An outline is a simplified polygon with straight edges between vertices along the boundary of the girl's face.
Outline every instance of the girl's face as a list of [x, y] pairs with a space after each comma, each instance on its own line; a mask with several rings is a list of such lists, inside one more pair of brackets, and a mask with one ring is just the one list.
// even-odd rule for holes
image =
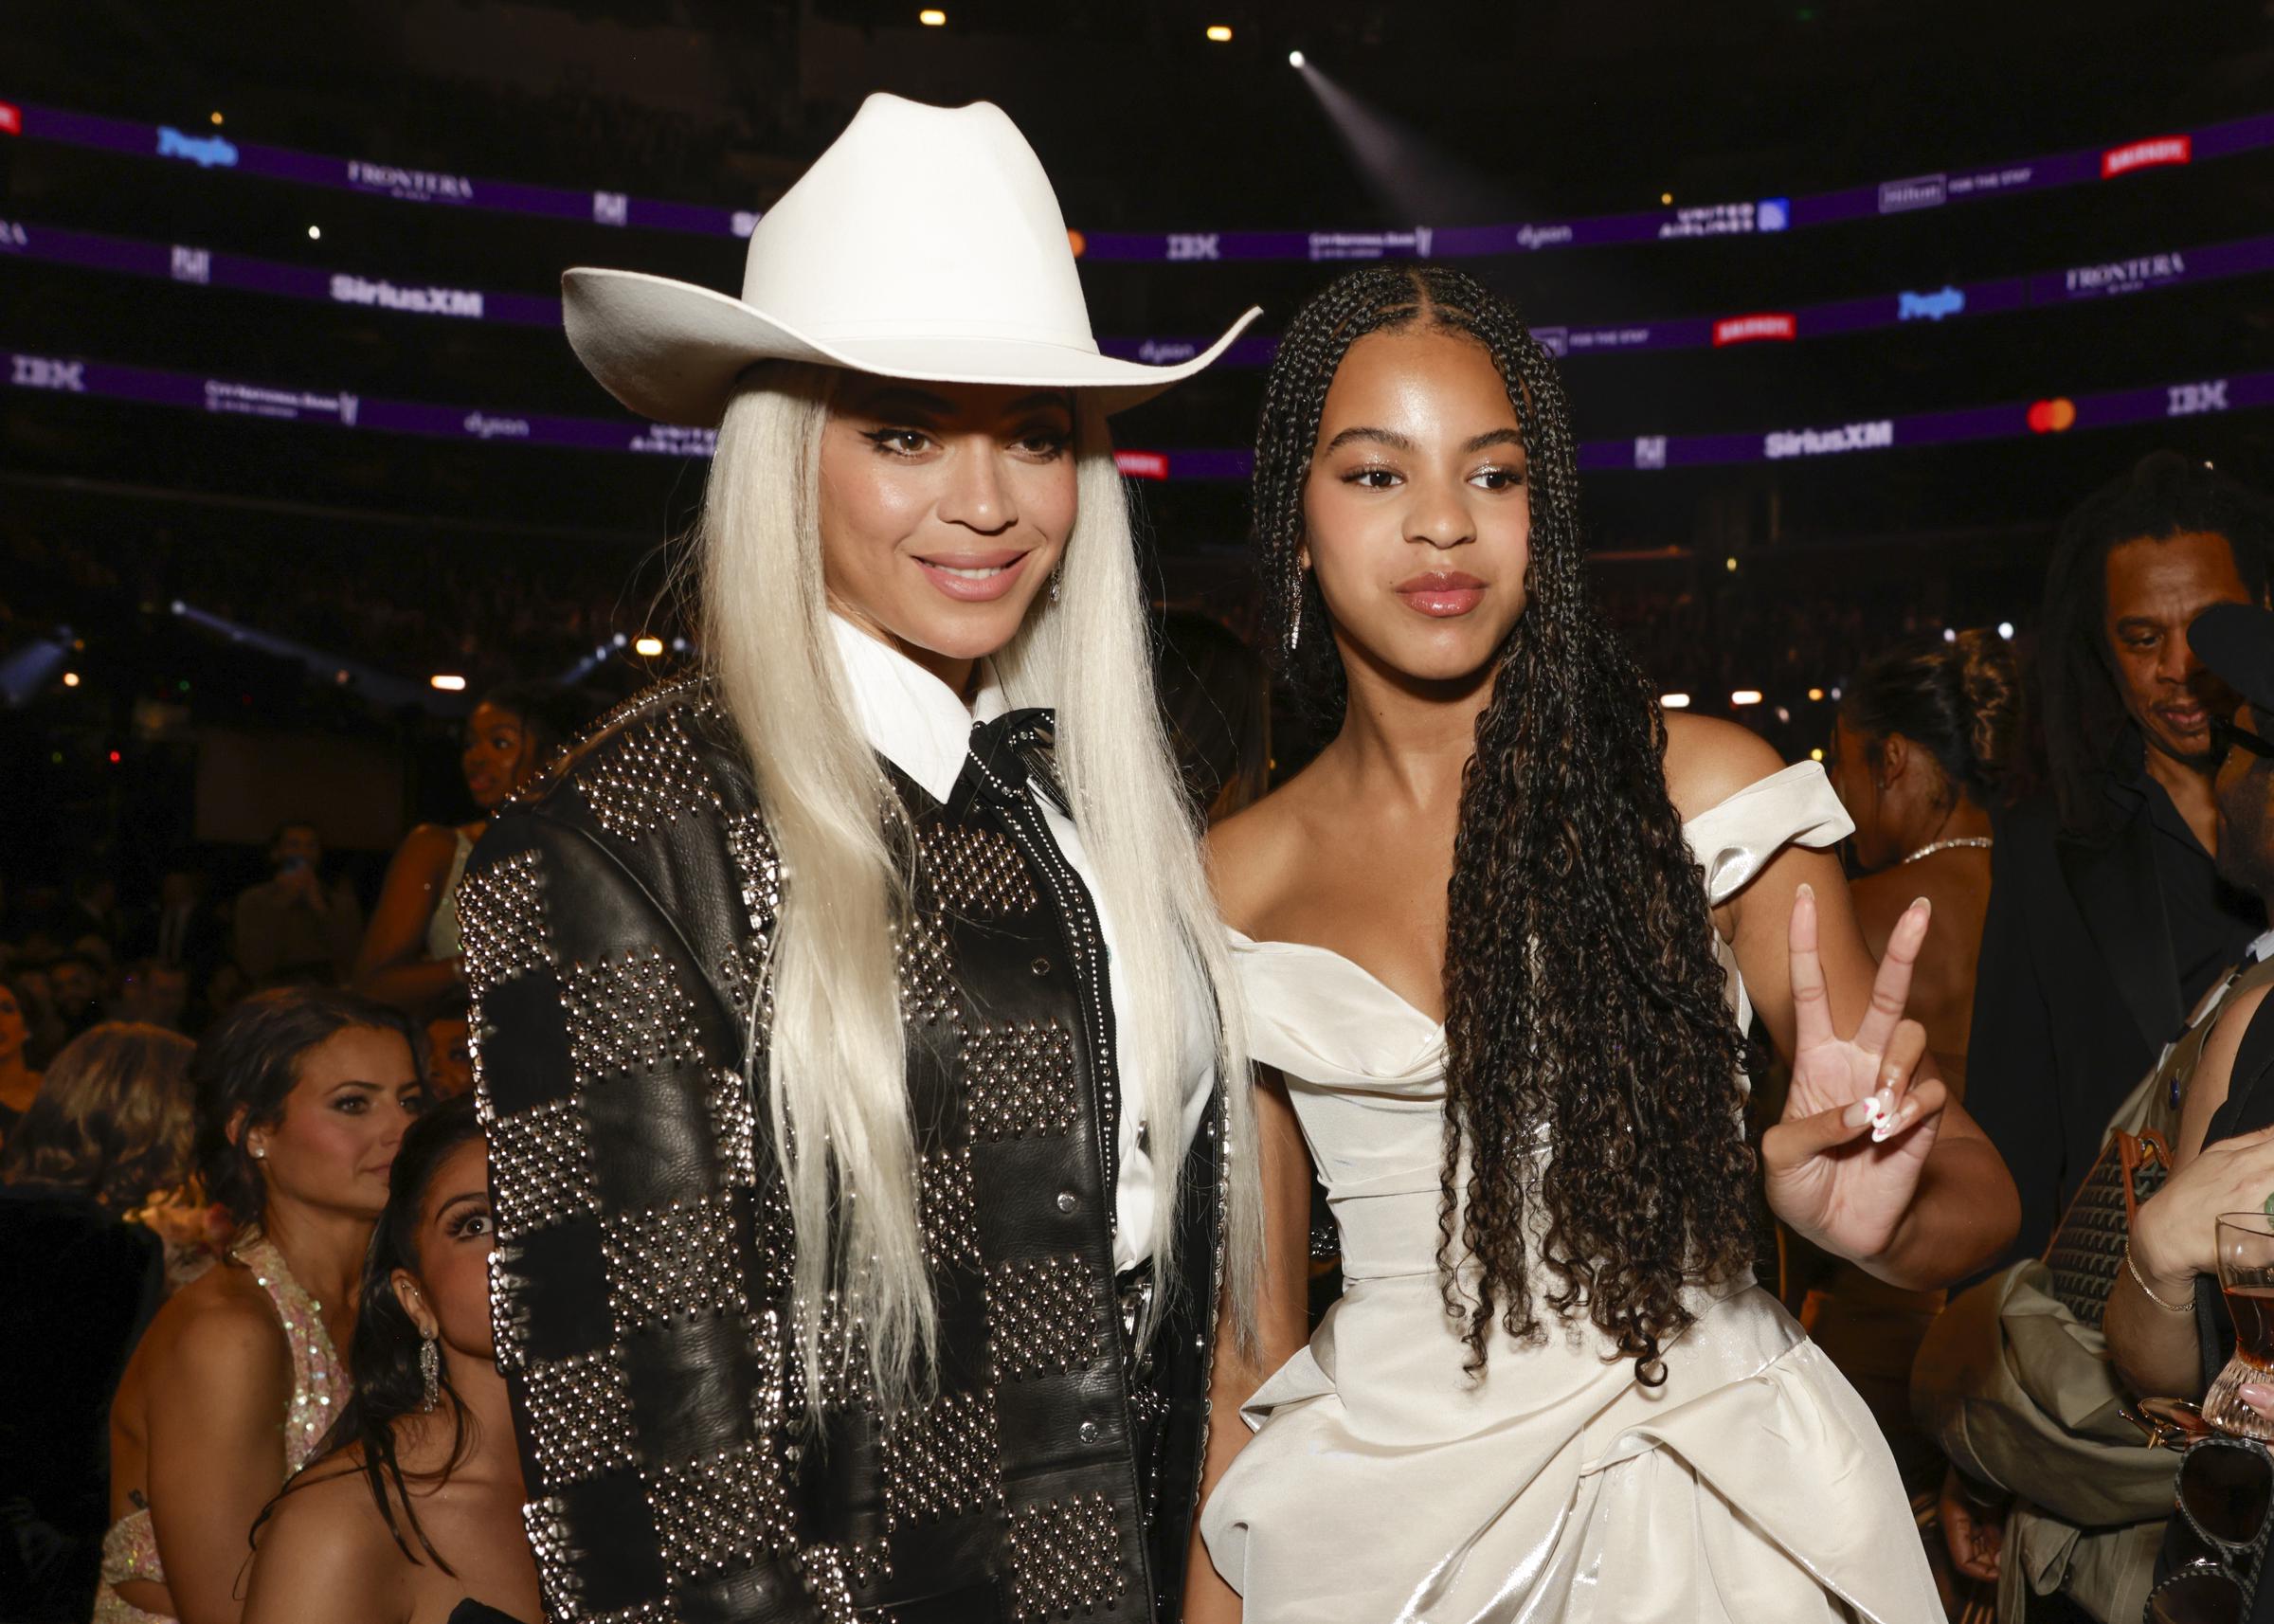
[[27, 1026], [15, 993], [5, 983], [0, 983], [0, 1062], [12, 1060], [21, 1056], [28, 1036]]
[[486, 1144], [477, 1137], [457, 1147], [436, 1167], [422, 1202], [417, 1231], [418, 1274], [397, 1270], [393, 1277], [397, 1296], [421, 1330], [434, 1333], [452, 1356], [485, 1362], [493, 1360], [494, 1346], [490, 1302], [489, 1258], [495, 1238], [488, 1189]]
[[278, 1123], [244, 1128], [244, 1139], [264, 1172], [270, 1202], [288, 1198], [306, 1206], [376, 1219], [388, 1200], [388, 1176], [403, 1131], [424, 1104], [422, 1085], [407, 1042], [395, 1031], [349, 1027], [305, 1052]]
[[820, 459], [820, 526], [825, 584], [833, 608], [936, 674], [991, 655], [1011, 641], [1061, 558], [1077, 514], [1074, 408], [1066, 392], [1006, 387], [913, 384], [850, 373], [843, 381], [822, 433]]
[[477, 706], [469, 718], [460, 766], [469, 791], [480, 811], [492, 811], [532, 775], [537, 766], [535, 742], [527, 732], [521, 716], [486, 701]]
[[1304, 494], [1305, 541], [1300, 560], [1314, 570], [1346, 666], [1369, 667], [1403, 683], [1456, 684], [1484, 674], [1525, 606], [1531, 514], [1521, 424], [1501, 375], [1484, 346], [1463, 334], [1426, 330], [1370, 333], [1350, 346], [1327, 391]]

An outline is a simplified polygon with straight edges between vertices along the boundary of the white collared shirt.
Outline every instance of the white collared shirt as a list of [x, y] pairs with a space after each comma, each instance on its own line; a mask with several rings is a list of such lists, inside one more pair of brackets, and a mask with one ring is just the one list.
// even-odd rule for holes
[[[934, 676], [877, 639], [833, 613], [830, 623], [855, 710], [870, 746], [942, 803], [949, 799], [968, 755], [971, 728], [1003, 714], [1009, 707], [989, 667], [982, 665], [982, 685], [968, 707]], [[1037, 785], [1029, 785], [1032, 795], [1061, 854], [1089, 892], [1106, 950], [1122, 1100], [1118, 1122], [1114, 1242], [1115, 1268], [1124, 1271], [1149, 1257], [1156, 1189], [1150, 1154], [1138, 1146], [1145, 1088], [1130, 1068], [1130, 1047], [1120, 1037], [1130, 1000], [1110, 918], [1076, 826]], [[1214, 1084], [1212, 1006], [1196, 968], [1187, 979], [1185, 1004], [1187, 1071], [1176, 1153], [1181, 1157], [1199, 1129]]]

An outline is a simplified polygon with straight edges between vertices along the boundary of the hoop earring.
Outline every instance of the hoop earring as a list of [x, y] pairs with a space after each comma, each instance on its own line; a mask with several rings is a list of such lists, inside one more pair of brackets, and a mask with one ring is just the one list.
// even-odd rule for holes
[[423, 1382], [422, 1412], [430, 1414], [436, 1410], [440, 1398], [440, 1364], [439, 1343], [433, 1332], [424, 1333], [419, 1357], [419, 1364]]

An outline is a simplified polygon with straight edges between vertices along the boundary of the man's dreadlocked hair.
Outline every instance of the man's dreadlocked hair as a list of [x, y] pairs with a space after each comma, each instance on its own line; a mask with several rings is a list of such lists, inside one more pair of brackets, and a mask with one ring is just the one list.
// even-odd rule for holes
[[[1291, 322], [1269, 375], [1254, 478], [1254, 518], [1272, 640], [1289, 681], [1334, 728], [1345, 709], [1345, 678], [1316, 585], [1299, 566], [1306, 488], [1326, 392], [1349, 345], [1367, 333], [1448, 331], [1476, 341], [1499, 370], [1521, 424], [1531, 509], [1526, 607], [1507, 636], [1465, 775], [1454, 849], [1445, 974], [1449, 1071], [1438, 1256], [1447, 1313], [1465, 1319], [1470, 1371], [1482, 1372], [1496, 1322], [1520, 1340], [1541, 1335], [1525, 1240], [1539, 1237], [1546, 1306], [1561, 1318], [1585, 1312], [1651, 1386], [1665, 1380], [1663, 1351], [1693, 1322], [1683, 1290], [1735, 1276], [1753, 1257], [1752, 1156], [1742, 1128], [1744, 1041], [1727, 1006], [1704, 884], [1664, 783], [1665, 721], [1651, 688], [1588, 595], [1578, 514], [1576, 448], [1565, 394], [1546, 354], [1506, 302], [1463, 273], [1427, 265], [1354, 271], [1326, 287]], [[1482, 1269], [1469, 1294], [1453, 1271], [1464, 1254]], [[1540, 1125], [1550, 1148], [1544, 1172], [1534, 1172]], [[1291, 615], [1302, 628], [1292, 658], [1286, 647]]]

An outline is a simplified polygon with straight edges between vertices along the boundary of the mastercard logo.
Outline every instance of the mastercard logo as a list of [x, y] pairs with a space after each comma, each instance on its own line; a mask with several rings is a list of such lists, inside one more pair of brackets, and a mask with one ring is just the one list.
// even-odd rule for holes
[[1078, 259], [1084, 255], [1086, 248], [1086, 239], [1083, 233], [1077, 229], [1069, 228], [1067, 234], [1073, 255]]
[[2027, 426], [2034, 433], [2058, 433], [2069, 429], [2076, 423], [2077, 413], [2074, 402], [2065, 397], [2037, 401], [2029, 407], [2026, 415]]

